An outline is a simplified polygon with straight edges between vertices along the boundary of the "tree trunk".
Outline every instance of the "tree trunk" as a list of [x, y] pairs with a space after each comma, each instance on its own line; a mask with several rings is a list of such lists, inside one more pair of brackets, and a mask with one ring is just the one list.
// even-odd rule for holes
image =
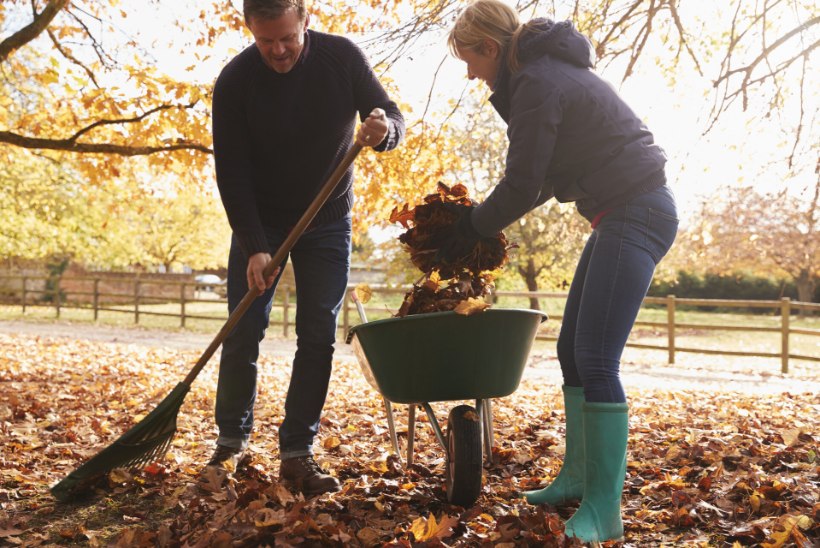
[[[533, 292], [538, 292], [538, 286], [536, 277], [537, 273], [534, 261], [531, 257], [527, 262], [526, 269], [522, 274], [525, 280], [528, 291]], [[530, 308], [534, 310], [540, 310], [540, 304], [537, 297], [529, 297], [530, 304]]]
[[[798, 296], [798, 301], [808, 303], [812, 303], [817, 281], [809, 274], [808, 270], [803, 269], [795, 280]], [[807, 311], [799, 308], [798, 315], [802, 317], [805, 316]]]

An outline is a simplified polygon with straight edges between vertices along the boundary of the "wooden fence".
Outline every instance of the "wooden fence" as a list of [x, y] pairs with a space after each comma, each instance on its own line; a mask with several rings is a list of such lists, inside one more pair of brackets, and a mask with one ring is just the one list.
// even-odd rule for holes
[[[820, 336], [820, 329], [794, 328], [789, 324], [794, 311], [820, 312], [820, 304], [796, 302], [786, 298], [779, 300], [724, 300], [669, 297], [647, 297], [643, 304], [666, 308], [666, 322], [636, 321], [636, 326], [666, 330], [667, 340], [666, 345], [629, 342], [628, 347], [667, 351], [669, 364], [674, 364], [678, 352], [751, 357], [780, 358], [782, 373], [788, 373], [790, 360], [802, 360], [820, 362], [820, 356], [795, 354], [790, 349], [790, 335]], [[188, 313], [185, 306], [195, 303], [225, 303], [224, 297], [218, 300], [198, 298], [196, 289], [204, 285], [195, 282], [142, 279], [137, 276], [130, 280], [131, 292], [100, 292], [101, 278], [85, 277], [70, 277], [71, 284], [65, 284], [70, 279], [3, 275], [5, 291], [0, 292], [0, 303], [21, 306], [23, 314], [31, 306], [52, 306], [58, 319], [63, 308], [87, 309], [93, 311], [93, 319], [97, 320], [101, 311], [132, 314], [135, 324], [139, 324], [141, 316], [161, 316], [179, 318], [179, 325], [185, 328], [187, 319], [224, 321], [228, 314], [207, 316]], [[760, 352], [682, 347], [676, 344], [676, 332], [686, 329], [725, 331], [772, 332], [781, 334], [779, 352]], [[680, 306], [734, 308], [755, 308], [772, 310], [780, 316], [780, 327], [753, 325], [724, 325], [677, 322], [676, 311]], [[271, 319], [271, 325], [281, 325], [283, 337], [288, 337], [295, 318], [295, 302], [293, 290], [289, 285], [280, 285], [274, 307], [281, 309], [281, 320]], [[491, 302], [498, 303], [506, 299], [553, 298], [565, 298], [567, 293], [537, 292], [499, 292], [490, 295]], [[359, 323], [355, 310], [349, 299], [345, 299], [341, 315], [340, 328], [346, 333], [351, 325]], [[393, 288], [370, 285], [374, 294], [402, 296], [406, 293], [406, 288]], [[159, 303], [179, 305], [178, 312], [160, 312], [147, 310], [141, 307]], [[67, 291], [61, 288], [82, 281], [91, 284], [91, 291]], [[165, 296], [146, 295], [145, 288], [152, 285], [163, 285]], [[557, 340], [554, 336], [539, 333], [538, 340]], [[168, 297], [168, 288], [174, 288], [175, 297]], [[365, 309], [365, 312], [384, 312], [383, 309]], [[551, 315], [550, 320], [561, 320], [559, 315]]]

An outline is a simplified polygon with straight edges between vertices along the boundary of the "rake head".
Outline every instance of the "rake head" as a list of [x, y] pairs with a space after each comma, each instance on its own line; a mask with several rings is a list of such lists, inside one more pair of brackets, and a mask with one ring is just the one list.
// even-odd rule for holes
[[176, 421], [179, 410], [190, 387], [187, 383], [181, 382], [172, 391], [156, 408], [109, 446], [84, 463], [51, 488], [51, 492], [56, 499], [62, 502], [66, 501], [80, 493], [92, 485], [103, 475], [116, 468], [124, 468], [135, 469], [160, 459], [164, 456], [176, 431]]

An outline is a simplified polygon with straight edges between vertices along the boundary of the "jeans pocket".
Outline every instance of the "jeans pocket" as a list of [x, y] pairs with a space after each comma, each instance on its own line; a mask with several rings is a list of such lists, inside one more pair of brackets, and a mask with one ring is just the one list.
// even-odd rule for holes
[[657, 264], [664, 257], [671, 247], [676, 237], [679, 223], [679, 220], [674, 216], [659, 210], [650, 208], [649, 211], [649, 221], [647, 229], [647, 246], [654, 259]]

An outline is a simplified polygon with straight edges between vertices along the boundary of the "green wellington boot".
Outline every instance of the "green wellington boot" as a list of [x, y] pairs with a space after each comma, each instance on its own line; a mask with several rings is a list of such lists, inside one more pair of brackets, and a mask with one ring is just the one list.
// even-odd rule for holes
[[627, 403], [598, 403], [586, 402], [583, 409], [585, 453], [586, 456], [584, 490], [582, 501], [578, 511], [566, 522], [565, 531], [567, 537], [576, 537], [585, 542], [600, 542], [608, 540], [620, 540], [623, 536], [623, 525], [621, 515], [621, 501], [626, 469], [626, 453], [628, 430]]
[[545, 488], [533, 491], [527, 491], [522, 494], [530, 504], [546, 504], [557, 505], [580, 500], [583, 494], [584, 480], [584, 452], [583, 415], [584, 393], [582, 387], [565, 386], [562, 387], [564, 395], [566, 425], [566, 447], [564, 461], [556, 478]]

